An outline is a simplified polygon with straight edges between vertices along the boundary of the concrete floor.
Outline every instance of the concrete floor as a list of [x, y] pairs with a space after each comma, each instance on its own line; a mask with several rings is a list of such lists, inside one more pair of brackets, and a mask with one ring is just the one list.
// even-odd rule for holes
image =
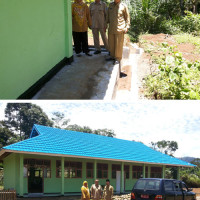
[[61, 70], [48, 82], [44, 86], [32, 99], [104, 99], [109, 86], [110, 81], [113, 71], [114, 67], [112, 62], [106, 62], [105, 59], [108, 54], [107, 52], [103, 52], [100, 54], [91, 56], [91, 57], [87, 56], [83, 53], [81, 57], [74, 56], [74, 62], [70, 65], [66, 66]]
[[129, 44], [129, 47], [124, 47], [123, 53], [122, 66], [129, 65], [132, 67], [131, 82], [131, 90], [117, 90], [117, 86], [119, 79], [119, 74], [120, 70], [119, 65], [113, 65], [112, 61], [108, 62], [104, 59], [109, 56], [107, 51], [97, 55], [93, 55], [94, 51], [90, 51], [93, 56], [89, 57], [84, 54], [83, 53], [81, 57], [77, 57], [74, 52], [74, 61], [71, 65], [67, 65], [56, 74], [50, 81], [46, 83], [43, 87], [32, 99], [49, 99], [56, 100], [54, 99], [69, 100], [109, 100], [117, 100], [121, 101], [126, 100], [131, 101], [138, 100], [137, 70], [137, 61], [142, 52], [140, 48]]

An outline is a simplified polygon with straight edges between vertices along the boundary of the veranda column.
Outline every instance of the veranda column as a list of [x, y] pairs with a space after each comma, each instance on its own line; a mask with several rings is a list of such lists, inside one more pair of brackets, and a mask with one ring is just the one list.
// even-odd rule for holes
[[120, 192], [123, 193], [124, 193], [124, 164], [122, 161], [121, 168], [121, 185]]
[[61, 190], [61, 194], [64, 195], [64, 157], [62, 157], [61, 164], [61, 185], [62, 189]]
[[97, 161], [95, 159], [94, 164], [94, 182], [97, 178]]
[[72, 22], [71, 5], [71, 1], [69, 0], [64, 0], [64, 7], [65, 21], [65, 25], [64, 23], [65, 29], [65, 54], [67, 58], [69, 58], [73, 55], [72, 44]]
[[145, 176], [146, 171], [146, 167], [144, 163], [143, 168], [143, 178], [147, 178]]
[[152, 167], [148, 166], [148, 178], [151, 178], [151, 168]]
[[165, 172], [166, 168], [165, 164], [162, 168], [162, 178], [165, 178]]
[[22, 196], [23, 196], [24, 192], [23, 188], [24, 189], [23, 187], [24, 183], [23, 173], [24, 169], [24, 164], [23, 159], [24, 161], [24, 155], [22, 154], [20, 154], [20, 164], [19, 162], [20, 166], [19, 178], [19, 182], [20, 186], [19, 184], [20, 188], [19, 195]]

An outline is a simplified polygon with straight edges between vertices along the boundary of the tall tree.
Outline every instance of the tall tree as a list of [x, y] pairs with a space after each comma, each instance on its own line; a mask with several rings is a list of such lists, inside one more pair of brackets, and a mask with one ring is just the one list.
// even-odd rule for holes
[[88, 133], [93, 133], [93, 130], [89, 127], [87, 126], [83, 126], [83, 127], [79, 125], [75, 124], [74, 125], [70, 125], [65, 129], [69, 130], [81, 132]]
[[3, 121], [0, 121], [0, 148], [2, 148], [4, 146], [14, 143], [16, 140], [16, 138], [13, 132], [11, 131], [5, 126]]
[[171, 155], [172, 156], [174, 152], [178, 149], [178, 145], [176, 141], [169, 141], [163, 140], [161, 141], [155, 142], [151, 142], [151, 146], [152, 148], [168, 155]]
[[61, 128], [66, 129], [70, 121], [70, 119], [66, 119], [65, 116], [65, 114], [61, 112], [55, 112], [51, 113], [53, 114], [52, 120], [54, 123], [54, 127], [59, 128]]
[[53, 126], [53, 123], [43, 111], [40, 107], [34, 104], [28, 103], [8, 103], [5, 110], [5, 117], [6, 119], [4, 121], [9, 130], [13, 131], [14, 133], [19, 135], [21, 140], [28, 138], [34, 124], [38, 124], [48, 126]]
[[79, 125], [75, 124], [74, 125], [70, 125], [65, 129], [70, 130], [82, 132], [94, 134], [99, 135], [110, 137], [114, 137], [116, 136], [114, 132], [114, 130], [108, 129], [99, 129], [93, 130], [89, 127], [87, 126], [83, 126], [83, 127]]
[[114, 130], [108, 129], [96, 129], [98, 130], [94, 130], [93, 133], [99, 135], [110, 137], [115, 137], [116, 135], [114, 132]]

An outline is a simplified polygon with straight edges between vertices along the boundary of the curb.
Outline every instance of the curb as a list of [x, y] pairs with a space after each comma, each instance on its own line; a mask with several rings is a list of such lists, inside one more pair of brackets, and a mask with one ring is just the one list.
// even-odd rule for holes
[[119, 77], [120, 72], [120, 68], [119, 64], [115, 65], [114, 64], [113, 69], [111, 75], [111, 76], [108, 86], [108, 90], [107, 88], [106, 93], [103, 99], [104, 100], [113, 100], [115, 98], [117, 90]]

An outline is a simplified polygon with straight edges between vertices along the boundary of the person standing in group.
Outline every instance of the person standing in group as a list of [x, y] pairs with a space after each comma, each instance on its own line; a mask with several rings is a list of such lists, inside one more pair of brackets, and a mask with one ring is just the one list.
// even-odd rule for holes
[[92, 30], [94, 42], [94, 44], [96, 51], [95, 50], [94, 54], [100, 54], [101, 52], [101, 50], [99, 38], [99, 32], [101, 35], [101, 37], [103, 41], [105, 47], [108, 51], [108, 40], [106, 34], [107, 25], [106, 21], [107, 13], [107, 7], [105, 3], [100, 0], [95, 0], [95, 2], [91, 3], [90, 6], [89, 11], [90, 9], [90, 13], [92, 20]]
[[83, 0], [74, 0], [74, 2], [72, 5], [72, 22], [73, 38], [75, 49], [77, 56], [81, 56], [80, 52], [81, 54], [82, 50], [87, 56], [91, 56], [91, 54], [89, 54], [88, 39], [88, 26], [90, 29], [91, 25], [91, 19], [89, 9], [87, 5], [88, 4], [83, 3]]
[[122, 58], [123, 48], [124, 38], [124, 34], [127, 33], [128, 30], [130, 26], [130, 17], [127, 5], [119, 0], [114, 0], [114, 2], [110, 3], [108, 10], [107, 19], [107, 23], [109, 24], [108, 35], [108, 40], [110, 55], [110, 57], [106, 59], [107, 61], [114, 60], [114, 64], [120, 64], [120, 62]]
[[100, 184], [99, 186], [99, 180], [95, 180], [95, 184], [92, 185], [90, 190], [91, 192], [91, 199], [96, 200], [100, 200], [102, 197], [102, 188]]
[[103, 195], [103, 199], [106, 200], [112, 200], [113, 194], [113, 189], [114, 191], [113, 186], [110, 185], [110, 181], [108, 178], [106, 181], [106, 186], [104, 188]]
[[90, 200], [90, 194], [88, 186], [88, 182], [86, 181], [84, 181], [83, 184], [82, 188], [81, 186], [81, 191], [82, 195], [81, 196], [81, 200]]

